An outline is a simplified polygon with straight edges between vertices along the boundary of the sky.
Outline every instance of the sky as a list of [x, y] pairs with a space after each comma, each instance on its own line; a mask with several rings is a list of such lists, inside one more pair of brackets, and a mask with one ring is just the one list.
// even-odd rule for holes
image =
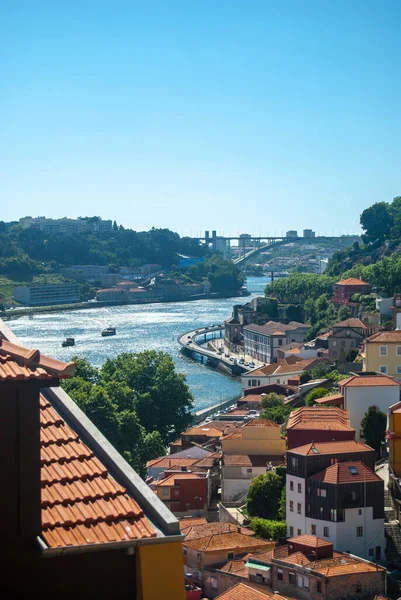
[[312, 228], [324, 236], [360, 232], [359, 215], [366, 206], [401, 195], [401, 39], [400, 34], [401, 2], [389, 0], [149, 0], [68, 0], [2, 0], [0, 7], [0, 220], [10, 221], [25, 216], [70, 217], [100, 215], [139, 231], [165, 226], [181, 234], [194, 236], [213, 229], [220, 234], [280, 234], [289, 229]]

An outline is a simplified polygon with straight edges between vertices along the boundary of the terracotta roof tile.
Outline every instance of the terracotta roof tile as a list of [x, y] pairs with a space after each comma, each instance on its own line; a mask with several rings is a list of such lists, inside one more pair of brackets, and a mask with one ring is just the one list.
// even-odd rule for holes
[[11, 380], [24, 380], [28, 379], [30, 380], [34, 379], [41, 380], [52, 380], [54, 377], [41, 368], [31, 367], [19, 364], [8, 355], [0, 355], [0, 380], [4, 381]]
[[372, 448], [354, 440], [350, 440], [346, 441], [318, 442], [308, 444], [289, 450], [287, 452], [306, 456], [310, 456], [322, 454], [334, 454], [360, 452], [373, 452]]
[[303, 534], [305, 535], [301, 535], [294, 537], [288, 538], [287, 541], [289, 544], [294, 543], [300, 544], [305, 546], [309, 546], [315, 548], [319, 547], [332, 546], [332, 542], [323, 539], [313, 535]]
[[339, 382], [339, 385], [343, 387], [360, 387], [383, 386], [396, 386], [400, 387], [400, 383], [393, 378], [387, 375], [382, 374], [372, 375], [365, 375], [362, 373], [360, 374], [351, 376]]
[[47, 399], [41, 394], [40, 399], [41, 438], [42, 536], [49, 547], [62, 547], [76, 545], [96, 544], [142, 538], [156, 537], [156, 532], [135, 500], [129, 496], [127, 492], [110, 474], [94, 453], [64, 421]]
[[177, 484], [175, 482], [180, 479], [206, 479], [200, 475], [196, 473], [186, 472], [181, 472], [179, 473], [174, 473], [163, 479], [154, 484], [158, 487], [173, 487]]
[[291, 412], [287, 426], [287, 430], [302, 429], [337, 430], [341, 430], [348, 431], [352, 430], [350, 423], [349, 412], [337, 407], [309, 407], [305, 406]]
[[273, 428], [281, 428], [281, 425], [278, 424], [268, 419], [256, 418], [257, 419], [252, 419], [243, 426], [244, 427], [254, 427]]
[[332, 395], [326, 396], [315, 400], [316, 405], [317, 404], [322, 405], [334, 403], [344, 403], [344, 396], [340, 394], [336, 394]]
[[[222, 522], [217, 522], [198, 524], [189, 524], [184, 528], [184, 523], [188, 520], [184, 518], [183, 524], [180, 528], [185, 537], [186, 541], [203, 538], [213, 535], [220, 535], [230, 533], [238, 533], [238, 526], [230, 523]], [[240, 527], [240, 534], [252, 537], [255, 535], [252, 530]]]
[[357, 329], [368, 329], [365, 325], [360, 319], [356, 318], [350, 318], [335, 324], [331, 326], [334, 328], [348, 328], [346, 327]]
[[366, 339], [366, 343], [399, 343], [401, 340], [401, 330], [393, 330], [389, 331], [384, 331], [378, 332]]
[[310, 479], [327, 483], [338, 484], [345, 484], [359, 482], [381, 481], [381, 478], [360, 461], [347, 461], [334, 464], [328, 467], [324, 470], [311, 476]]
[[284, 462], [284, 455], [280, 457], [280, 455], [239, 455], [223, 454], [223, 462], [224, 466], [233, 466], [262, 467], [266, 467], [269, 462], [276, 464]]
[[235, 549], [242, 550], [251, 549], [264, 546], [267, 549], [272, 543], [267, 540], [263, 540], [236, 532], [229, 532], [231, 533], [214, 534], [199, 538], [190, 540], [185, 539], [183, 545], [200, 551], [210, 552], [208, 551], [229, 550]]
[[182, 531], [188, 530], [192, 527], [200, 525], [204, 525], [208, 524], [206, 518], [202, 517], [196, 518], [198, 517], [185, 517], [179, 520], [179, 522], [180, 531]]
[[256, 584], [248, 583], [243, 583], [241, 582], [216, 597], [216, 600], [262, 600], [267, 598], [265, 597], [272, 597], [276, 600], [287, 600], [289, 597], [271, 591], [264, 586], [260, 586]]
[[362, 285], [366, 286], [369, 285], [369, 284], [359, 279], [350, 277], [344, 280], [342, 280], [336, 283], [335, 285]]
[[33, 349], [35, 350], [28, 349], [0, 338], [0, 356], [4, 357], [7, 356], [21, 366], [25, 366], [35, 370], [40, 368], [46, 371], [50, 374], [47, 378], [51, 378], [51, 375], [62, 378], [72, 376], [74, 373], [74, 362], [67, 363], [42, 355], [39, 350]]

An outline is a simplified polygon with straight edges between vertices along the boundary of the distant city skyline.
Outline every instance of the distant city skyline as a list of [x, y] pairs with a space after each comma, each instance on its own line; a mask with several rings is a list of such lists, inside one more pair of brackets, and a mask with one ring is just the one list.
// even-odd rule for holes
[[0, 6], [0, 34], [2, 41], [0, 95], [0, 165], [2, 220], [9, 221], [28, 215], [53, 217], [102, 216], [139, 231], [162, 226], [187, 236], [214, 229], [220, 234], [281, 234], [289, 229], [314, 229], [317, 234], [360, 234], [359, 215], [368, 206], [401, 195], [401, 121], [399, 111], [401, 45], [399, 39], [401, 4], [395, 0], [379, 3], [374, 0], [319, 0], [279, 2], [256, 0], [250, 4], [240, 0], [155, 2], [88, 0], [78, 3], [44, 0], [39, 3], [7, 1]]

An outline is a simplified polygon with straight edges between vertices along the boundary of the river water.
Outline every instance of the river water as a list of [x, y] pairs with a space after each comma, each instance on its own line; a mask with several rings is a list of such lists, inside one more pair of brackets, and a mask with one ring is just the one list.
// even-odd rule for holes
[[[233, 304], [244, 303], [254, 296], [261, 295], [270, 278], [248, 277], [247, 286], [252, 295], [246, 298], [236, 298], [205, 300], [186, 302], [106, 307], [92, 309], [43, 314], [35, 314], [34, 318], [22, 317], [9, 323], [10, 327], [19, 338], [22, 344], [31, 348], [38, 348], [45, 354], [66, 361], [75, 355], [85, 356], [93, 365], [99, 366], [109, 357], [114, 357], [123, 352], [138, 352], [147, 349], [165, 351], [171, 354], [176, 366], [176, 370], [185, 374], [195, 400], [195, 409], [202, 409], [240, 394], [240, 384], [238, 379], [230, 377], [183, 356], [179, 351], [179, 346], [176, 339], [183, 332], [216, 323], [221, 323], [231, 315]], [[106, 338], [101, 337], [101, 330], [108, 326], [117, 327], [117, 336]], [[76, 341], [75, 347], [61, 348], [61, 341], [66, 337], [74, 337]]]

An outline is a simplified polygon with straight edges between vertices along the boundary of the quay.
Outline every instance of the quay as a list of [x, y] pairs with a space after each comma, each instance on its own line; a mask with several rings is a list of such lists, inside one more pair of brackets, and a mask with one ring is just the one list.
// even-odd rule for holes
[[208, 341], [218, 338], [223, 338], [224, 328], [224, 324], [218, 324], [186, 332], [180, 335], [177, 340], [181, 347], [181, 352], [185, 355], [195, 359], [198, 355], [202, 363], [204, 362], [209, 366], [217, 368], [234, 376], [239, 376], [251, 369], [239, 363], [237, 359], [231, 358], [227, 358], [224, 354], [217, 351], [210, 350], [203, 345]]

